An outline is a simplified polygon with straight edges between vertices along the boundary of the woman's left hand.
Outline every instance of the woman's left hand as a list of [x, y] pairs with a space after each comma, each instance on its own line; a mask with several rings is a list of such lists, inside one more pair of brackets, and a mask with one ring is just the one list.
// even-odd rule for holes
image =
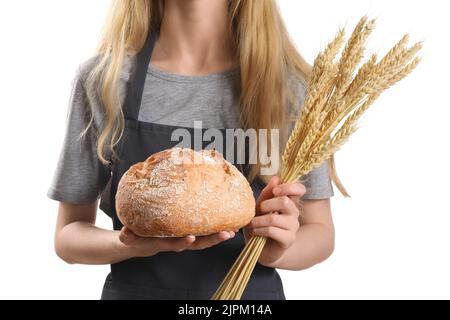
[[300, 213], [299, 206], [300, 200], [306, 192], [306, 188], [301, 183], [281, 184], [280, 178], [274, 176], [265, 188], [264, 188], [256, 202], [256, 209], [257, 215], [244, 230], [244, 234], [248, 240], [251, 235], [263, 236], [269, 238], [258, 262], [266, 267], [272, 267], [294, 243], [297, 237], [297, 233], [300, 227], [299, 217]]

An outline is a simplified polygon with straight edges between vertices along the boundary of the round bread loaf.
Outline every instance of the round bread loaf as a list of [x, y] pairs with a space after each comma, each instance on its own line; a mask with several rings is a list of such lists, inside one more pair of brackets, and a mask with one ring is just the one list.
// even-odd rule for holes
[[188, 149], [173, 148], [153, 155], [144, 162], [133, 165], [123, 176], [118, 186], [116, 197], [116, 209], [118, 217], [122, 223], [136, 234], [143, 237], [183, 237], [189, 235], [201, 236], [208, 235], [223, 231], [234, 231], [247, 225], [255, 215], [255, 202], [252, 190], [246, 178], [218, 152], [211, 150], [206, 150], [199, 152]]

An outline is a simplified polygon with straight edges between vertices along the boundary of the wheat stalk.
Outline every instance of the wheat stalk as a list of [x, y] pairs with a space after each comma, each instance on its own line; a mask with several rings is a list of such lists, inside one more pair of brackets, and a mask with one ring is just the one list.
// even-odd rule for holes
[[[416, 57], [422, 46], [421, 41], [408, 48], [409, 35], [405, 35], [381, 60], [377, 62], [377, 56], [373, 55], [357, 70], [364, 55], [366, 41], [374, 29], [374, 21], [364, 16], [357, 25], [342, 51], [339, 61], [335, 62], [336, 56], [341, 50], [345, 36], [344, 30], [340, 30], [323, 52], [319, 54], [315, 60], [309, 85], [307, 97], [286, 146], [279, 175], [283, 183], [295, 182], [319, 166], [326, 160], [330, 159], [348, 140], [357, 130], [358, 121], [373, 104], [383, 92], [410, 74], [420, 62], [420, 58]], [[267, 238], [254, 236], [249, 241], [229, 272], [212, 299], [217, 300], [236, 300], [241, 298], [255, 266], [267, 242]]]
[[[345, 31], [341, 29], [333, 40], [329, 44], [324, 51], [317, 56], [312, 71], [312, 76], [307, 97], [306, 97], [304, 105], [300, 112], [300, 118], [305, 118], [310, 115], [317, 105], [317, 98], [321, 95], [317, 84], [329, 84], [334, 78], [337, 71], [337, 66], [335, 70], [331, 70], [327, 67], [332, 64], [343, 44], [345, 39]], [[304, 121], [297, 121], [294, 130], [287, 143], [285, 148], [288, 152], [283, 153], [282, 162], [289, 163], [294, 159], [288, 159], [288, 155], [295, 154], [299, 151], [294, 149], [299, 145], [295, 142], [305, 137], [300, 137], [302, 130], [302, 125]], [[323, 72], [327, 70], [325, 74]]]
[[363, 57], [367, 40], [374, 29], [375, 21], [373, 20], [367, 22], [367, 17], [364, 17], [360, 22], [354, 31], [350, 40], [343, 54], [339, 64], [340, 75], [336, 85], [336, 91], [334, 94], [334, 99], [330, 105], [331, 106], [343, 98], [345, 92], [351, 84], [354, 72]]

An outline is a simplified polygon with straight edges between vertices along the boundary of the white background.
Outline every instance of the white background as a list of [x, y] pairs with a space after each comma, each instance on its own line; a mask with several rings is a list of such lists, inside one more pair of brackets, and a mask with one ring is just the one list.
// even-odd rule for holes
[[[281, 272], [288, 299], [450, 298], [450, 211], [448, 203], [450, 174], [448, 144], [450, 107], [448, 97], [450, 70], [448, 32], [450, 28], [447, 1], [389, 0], [316, 0], [312, 1], [280, 0], [280, 5], [289, 29], [303, 55], [311, 62], [316, 54], [333, 36], [340, 25], [352, 28], [360, 16], [367, 13], [378, 18], [378, 28], [370, 42], [371, 51], [383, 53], [406, 32], [411, 32], [413, 40], [425, 40], [424, 62], [412, 76], [385, 94], [363, 120], [360, 131], [338, 156], [338, 167], [341, 177], [353, 196], [350, 200], [338, 196], [333, 199], [333, 209], [337, 231], [337, 248], [331, 259], [321, 265], [304, 272]], [[71, 82], [78, 64], [93, 54], [109, 2], [105, 0], [37, 1], [0, 1], [0, 111], [1, 167], [0, 298], [51, 299], [98, 299], [109, 267], [69, 266], [58, 260], [53, 250], [53, 235], [57, 204], [46, 198], [46, 192], [51, 180], [62, 143]], [[98, 219], [99, 225], [110, 228], [110, 221], [101, 213]]]

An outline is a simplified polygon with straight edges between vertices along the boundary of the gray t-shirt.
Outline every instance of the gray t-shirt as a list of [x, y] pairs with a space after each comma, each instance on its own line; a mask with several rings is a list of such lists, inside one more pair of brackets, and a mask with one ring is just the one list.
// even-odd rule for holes
[[[183, 76], [162, 71], [149, 66], [143, 94], [139, 117], [139, 121], [184, 127], [193, 127], [194, 121], [202, 121], [203, 128], [239, 128], [237, 106], [234, 91], [234, 77], [238, 75], [234, 70], [203, 76]], [[80, 134], [85, 130], [89, 120], [89, 108], [85, 85], [85, 80], [97, 59], [93, 58], [80, 65], [73, 82], [68, 114], [66, 134], [58, 164], [48, 196], [54, 200], [76, 204], [82, 204], [94, 202], [106, 185], [110, 175], [109, 168], [101, 163], [97, 157], [95, 135], [91, 130], [80, 139]], [[308, 174], [304, 179], [308, 192], [304, 199], [326, 199], [333, 196], [333, 191], [326, 164]], [[119, 94], [123, 102], [126, 92], [126, 86], [133, 68], [132, 59], [126, 59], [119, 83]], [[299, 82], [296, 89], [300, 106], [305, 96], [305, 87]], [[102, 115], [100, 111], [94, 114], [94, 122], [97, 127], [101, 127]], [[101, 110], [100, 105], [96, 104], [92, 109]]]

